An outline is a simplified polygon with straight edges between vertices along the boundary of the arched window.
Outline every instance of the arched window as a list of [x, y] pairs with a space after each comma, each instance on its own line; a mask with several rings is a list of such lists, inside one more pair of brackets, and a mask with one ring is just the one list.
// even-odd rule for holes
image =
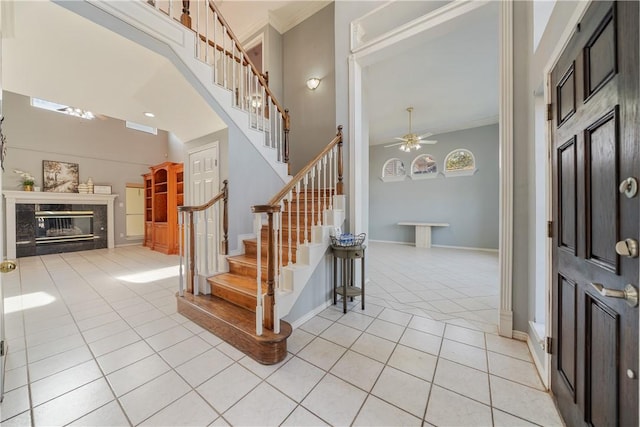
[[444, 172], [445, 176], [466, 176], [473, 175], [476, 171], [475, 159], [473, 155], [469, 150], [463, 149], [456, 149], [447, 155], [444, 162]]
[[435, 159], [432, 155], [428, 154], [422, 154], [414, 159], [411, 165], [411, 179], [424, 179], [433, 178], [437, 177], [437, 164]]
[[400, 181], [404, 180], [406, 176], [406, 173], [404, 164], [399, 158], [393, 158], [386, 161], [383, 166], [381, 179], [385, 182]]

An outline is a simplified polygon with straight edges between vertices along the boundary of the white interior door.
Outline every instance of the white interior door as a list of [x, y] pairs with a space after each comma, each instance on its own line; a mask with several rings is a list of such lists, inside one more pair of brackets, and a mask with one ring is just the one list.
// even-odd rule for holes
[[[218, 149], [218, 142], [190, 151], [188, 155], [190, 182], [190, 205], [200, 205], [206, 203], [219, 193], [220, 189], [219, 180]], [[206, 276], [217, 270], [216, 248], [218, 248], [219, 222], [219, 210], [209, 211], [206, 215], [200, 214], [196, 219], [196, 240], [195, 244], [198, 257], [198, 271], [200, 275]]]

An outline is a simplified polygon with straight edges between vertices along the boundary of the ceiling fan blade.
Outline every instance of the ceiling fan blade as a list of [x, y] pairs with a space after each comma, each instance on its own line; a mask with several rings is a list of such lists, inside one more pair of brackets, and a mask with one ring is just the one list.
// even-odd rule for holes
[[418, 135], [418, 139], [426, 138], [434, 134], [432, 132], [428, 132], [426, 133], [419, 136]]
[[418, 142], [420, 143], [418, 144], [430, 145], [435, 144], [439, 141], [435, 140], [422, 140]]
[[400, 143], [389, 144], [391, 145], [386, 145], [384, 146], [385, 148], [390, 147], [397, 146], [405, 143], [403, 142], [398, 142]]
[[407, 140], [407, 138], [403, 137], [395, 137], [394, 139], [406, 142]]

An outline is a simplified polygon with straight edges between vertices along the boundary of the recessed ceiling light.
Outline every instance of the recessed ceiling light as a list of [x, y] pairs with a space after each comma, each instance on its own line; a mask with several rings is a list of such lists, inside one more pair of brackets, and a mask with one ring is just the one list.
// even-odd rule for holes
[[147, 117], [153, 118], [154, 116], [155, 118], [155, 114], [151, 112], [144, 112], [143, 114]]

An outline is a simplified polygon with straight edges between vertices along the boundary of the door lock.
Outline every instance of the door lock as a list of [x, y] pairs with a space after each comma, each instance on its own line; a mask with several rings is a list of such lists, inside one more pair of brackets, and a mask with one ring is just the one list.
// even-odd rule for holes
[[16, 269], [16, 262], [11, 260], [5, 260], [0, 263], [0, 273], [7, 273], [12, 271]]
[[629, 239], [622, 240], [616, 243], [615, 248], [616, 253], [621, 256], [625, 256], [630, 258], [634, 258], [638, 257], [639, 253], [638, 248], [638, 244], [637, 240], [629, 238]]
[[591, 285], [599, 294], [605, 297], [618, 298], [624, 299], [630, 307], [636, 307], [638, 304], [638, 291], [633, 285], [629, 284], [626, 285], [624, 290], [618, 290], [606, 288], [601, 284], [592, 282]]
[[636, 196], [638, 189], [638, 183], [635, 177], [628, 177], [620, 183], [619, 188], [619, 192], [626, 195], [627, 198], [632, 198]]

